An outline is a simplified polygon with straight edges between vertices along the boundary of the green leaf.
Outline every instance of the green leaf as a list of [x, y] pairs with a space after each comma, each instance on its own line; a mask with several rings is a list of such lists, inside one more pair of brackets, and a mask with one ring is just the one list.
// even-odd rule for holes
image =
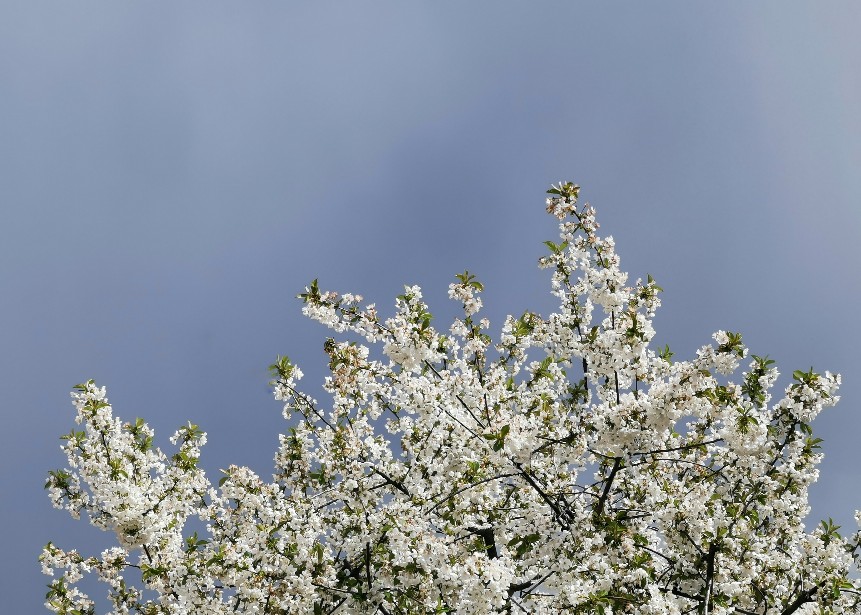
[[302, 299], [303, 303], [316, 303], [320, 301], [321, 295], [318, 284], [318, 280], [315, 278], [306, 289], [306, 293], [301, 293], [296, 297]]
[[190, 553], [197, 551], [198, 548], [207, 544], [210, 541], [203, 539], [199, 539], [196, 530], [192, 536], [186, 537], [185, 541], [186, 545], [186, 552]]
[[717, 351], [721, 353], [731, 353], [740, 358], [744, 356], [744, 348], [741, 334], [736, 332], [728, 332], [726, 332], [728, 340], [724, 343], [719, 345]]
[[295, 366], [292, 364], [287, 356], [282, 356], [278, 355], [275, 362], [268, 367], [269, 371], [274, 380], [288, 380], [294, 372]]
[[483, 437], [487, 440], [493, 442], [492, 446], [492, 450], [499, 451], [503, 449], [506, 437], [510, 430], [510, 425], [506, 424], [500, 428], [500, 431], [496, 433], [484, 434]]
[[814, 372], [812, 367], [806, 372], [799, 370], [795, 370], [793, 373], [793, 378], [801, 383], [809, 385], [815, 383], [818, 378], [818, 374]]
[[580, 186], [571, 182], [559, 183], [559, 186], [553, 185], [545, 193], [555, 195], [568, 199], [575, 199], [578, 197]]
[[141, 564], [141, 577], [144, 582], [146, 582], [153, 578], [156, 578], [163, 575], [167, 574], [167, 568], [160, 566], [152, 566], [145, 564]]
[[833, 540], [840, 538], [839, 530], [841, 526], [835, 524], [831, 517], [827, 521], [823, 520], [820, 524], [822, 528], [822, 540], [827, 546]]
[[770, 359], [768, 355], [762, 357], [755, 355], [751, 355], [756, 364], [755, 369], [764, 371], [768, 369], [771, 365], [774, 365], [777, 361]]
[[654, 278], [649, 274], [647, 274], [647, 282], [651, 287], [657, 291], [662, 292], [665, 290], [660, 286], [656, 284]]
[[557, 255], [562, 253], [568, 246], [568, 242], [566, 241], [558, 245], [553, 242], [548, 240], [543, 242], [550, 250], [552, 253]]
[[455, 277], [460, 281], [461, 285], [469, 286], [480, 292], [484, 289], [482, 284], [475, 278], [477, 277], [466, 270], [461, 274], [456, 274]]
[[533, 548], [531, 547], [542, 537], [537, 533], [532, 533], [522, 537], [518, 536], [514, 538], [507, 543], [507, 546], [511, 548], [515, 548], [515, 554], [517, 558], [520, 558]]
[[90, 379], [84, 383], [80, 383], [73, 386], [73, 389], [84, 393], [88, 391], [91, 386], [94, 386], [94, 380]]
[[44, 486], [46, 489], [52, 487], [57, 487], [63, 489], [70, 487], [70, 480], [73, 476], [64, 470], [54, 470], [49, 472], [49, 477]]
[[809, 454], [813, 451], [821, 448], [820, 444], [824, 441], [822, 438], [812, 438], [808, 437], [805, 441], [804, 450], [805, 453]]

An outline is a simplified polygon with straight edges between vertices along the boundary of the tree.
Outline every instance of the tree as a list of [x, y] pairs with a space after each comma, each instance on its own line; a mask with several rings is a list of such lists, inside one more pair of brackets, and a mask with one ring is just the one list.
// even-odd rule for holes
[[[74, 586], [84, 572], [93, 572], [107, 584], [115, 613], [352, 613], [413, 614], [566, 613], [769, 614], [858, 612], [861, 584], [850, 576], [860, 538], [843, 538], [831, 520], [807, 532], [803, 523], [821, 455], [809, 424], [822, 409], [837, 402], [838, 375], [796, 371], [782, 398], [773, 403], [771, 391], [779, 374], [770, 358], [749, 355], [738, 333], [720, 331], [688, 361], [673, 361], [669, 348], [650, 348], [661, 289], [651, 277], [629, 286], [610, 237], [599, 238], [593, 208], [576, 204], [580, 187], [564, 182], [548, 190], [547, 212], [559, 219], [560, 243], [550, 242], [539, 266], [552, 270], [552, 291], [559, 301], [558, 311], [545, 317], [529, 312], [505, 320], [497, 343], [492, 343], [487, 320], [479, 317], [483, 286], [466, 271], [448, 289], [465, 314], [446, 331], [436, 329], [418, 286], [409, 287], [397, 298], [395, 315], [384, 320], [358, 296], [321, 291], [315, 279], [300, 296], [305, 314], [338, 332], [357, 335], [380, 352], [354, 341], [326, 340], [331, 375], [324, 382], [333, 402], [325, 407], [295, 387], [303, 372], [284, 356], [271, 366], [274, 390], [290, 426], [281, 437], [271, 483], [242, 467], [230, 466], [214, 488], [197, 463], [206, 434], [190, 422], [174, 434], [172, 456], [153, 446], [154, 434], [142, 419], [127, 423], [114, 416], [104, 390], [91, 381], [74, 387], [79, 429], [64, 436], [69, 468], [51, 472], [46, 485], [54, 505], [116, 534], [119, 545], [91, 558], [47, 544], [41, 557], [44, 572], [54, 575], [46, 605], [57, 613], [93, 613], [93, 603]], [[185, 527], [195, 515], [207, 525], [201, 536]], [[743, 360], [748, 369], [732, 379]]]

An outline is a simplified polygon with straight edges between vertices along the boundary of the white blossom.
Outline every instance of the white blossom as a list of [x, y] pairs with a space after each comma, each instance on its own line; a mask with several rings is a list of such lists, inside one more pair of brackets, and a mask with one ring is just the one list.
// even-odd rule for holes
[[214, 485], [198, 465], [206, 434], [189, 422], [172, 435], [170, 454], [155, 447], [155, 433], [141, 420], [125, 423], [114, 415], [105, 390], [89, 380], [72, 393], [78, 428], [65, 436], [66, 469], [51, 472], [46, 485], [52, 504], [117, 535], [117, 545], [91, 558], [49, 543], [40, 557], [43, 573], [52, 576], [46, 606], [56, 613], [90, 613], [94, 603], [75, 586], [84, 575], [94, 574], [106, 584], [113, 613], [463, 614], [521, 613], [744, 614], [858, 613], [860, 589], [855, 568], [861, 532], [844, 538], [830, 520], [807, 530], [808, 490], [817, 478], [820, 453], [809, 422], [838, 400], [839, 375], [797, 370], [779, 401], [771, 402], [779, 374], [769, 358], [750, 355], [739, 334], [720, 330], [688, 360], [673, 361], [669, 348], [652, 347], [661, 289], [650, 276], [630, 286], [611, 237], [599, 237], [594, 208], [578, 205], [579, 186], [562, 182], [550, 190], [546, 210], [559, 221], [559, 237], [538, 264], [552, 270], [550, 286], [559, 308], [545, 317], [530, 312], [506, 318], [494, 343], [488, 318], [480, 317], [482, 285], [467, 271], [449, 286], [448, 296], [462, 306], [464, 316], [437, 330], [419, 286], [406, 286], [391, 317], [384, 319], [358, 295], [321, 291], [315, 279], [301, 295], [305, 315], [354, 340], [326, 340], [330, 373], [323, 385], [332, 402], [325, 405], [296, 388], [303, 372], [283, 356], [272, 367], [274, 393], [288, 422], [280, 438], [271, 482], [243, 467], [229, 466]]

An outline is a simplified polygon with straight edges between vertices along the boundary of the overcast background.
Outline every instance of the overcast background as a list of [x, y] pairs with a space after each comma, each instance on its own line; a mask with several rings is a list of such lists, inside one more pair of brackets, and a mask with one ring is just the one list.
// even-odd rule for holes
[[597, 210], [603, 232], [615, 236], [624, 267], [636, 278], [650, 272], [665, 289], [655, 340], [687, 359], [719, 328], [741, 331], [753, 352], [776, 358], [784, 374], [811, 366], [844, 374], [843, 401], [815, 423], [827, 455], [813, 493], [813, 521], [831, 515], [849, 531], [861, 497], [858, 457], [861, 393], [858, 269], [861, 264], [861, 5], [855, 2], [804, 3], [382, 2], [33, 2], [0, 2], [0, 378], [3, 424], [0, 521], [5, 532], [0, 578], [5, 613], [41, 613], [45, 586], [36, 558], [48, 539], [90, 555], [111, 543], [111, 538], [53, 509], [42, 487], [47, 471], [65, 465], [57, 437], [72, 428], [71, 386], [90, 377], [107, 386], [116, 412], [124, 418], [146, 417], [156, 429], [159, 444], [189, 418], [210, 434], [202, 462], [212, 476], [231, 463], [246, 464], [268, 477], [283, 420], [268, 388], [266, 367], [277, 354], [288, 354], [306, 369], [306, 390], [319, 396], [327, 330], [302, 317], [296, 295], [315, 276], [324, 288], [358, 292], [388, 314], [404, 283], [421, 284], [434, 314], [452, 314], [445, 287], [465, 267], [485, 282], [487, 313], [497, 329], [505, 313], [552, 309], [547, 273], [534, 267], [545, 239], [555, 238], [555, 222], [544, 213], [544, 192], [550, 182], [572, 178]]

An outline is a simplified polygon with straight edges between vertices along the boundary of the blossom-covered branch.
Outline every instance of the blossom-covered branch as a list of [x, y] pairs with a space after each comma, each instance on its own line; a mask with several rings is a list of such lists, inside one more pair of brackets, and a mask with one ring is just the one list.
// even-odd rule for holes
[[[661, 289], [651, 277], [629, 284], [611, 237], [600, 237], [593, 207], [578, 204], [579, 186], [564, 182], [549, 189], [546, 211], [558, 220], [560, 233], [539, 265], [549, 270], [558, 310], [544, 317], [531, 312], [506, 319], [495, 342], [481, 310], [483, 285], [469, 271], [457, 275], [448, 296], [462, 305], [463, 317], [438, 330], [418, 286], [407, 287], [387, 319], [356, 295], [322, 291], [315, 279], [300, 296], [305, 314], [340, 334], [349, 333], [365, 342], [326, 340], [330, 374], [324, 382], [332, 401], [322, 404], [296, 388], [303, 372], [284, 356], [271, 367], [276, 398], [283, 403], [287, 425], [276, 454], [274, 479], [268, 483], [246, 468], [231, 466], [214, 486], [197, 464], [206, 434], [190, 423], [174, 434], [172, 456], [154, 446], [154, 432], [140, 419], [128, 424], [115, 417], [104, 390], [91, 381], [78, 386], [73, 394], [80, 429], [64, 436], [68, 467], [50, 473], [47, 484], [54, 505], [116, 534], [119, 545], [91, 558], [48, 544], [41, 557], [44, 572], [54, 575], [46, 605], [56, 613], [92, 613], [93, 602], [74, 585], [86, 572], [106, 582], [114, 613], [476, 614], [507, 613], [773, 614], [858, 612], [861, 587], [851, 574], [859, 537], [843, 538], [831, 521], [807, 531], [808, 493], [821, 458], [810, 424], [822, 409], [837, 402], [838, 375], [798, 370], [778, 401], [771, 400], [778, 373], [771, 359], [749, 354], [739, 334], [721, 330], [688, 361], [672, 361], [672, 351], [651, 346]], [[203, 536], [185, 530], [192, 516], [206, 523]]]

